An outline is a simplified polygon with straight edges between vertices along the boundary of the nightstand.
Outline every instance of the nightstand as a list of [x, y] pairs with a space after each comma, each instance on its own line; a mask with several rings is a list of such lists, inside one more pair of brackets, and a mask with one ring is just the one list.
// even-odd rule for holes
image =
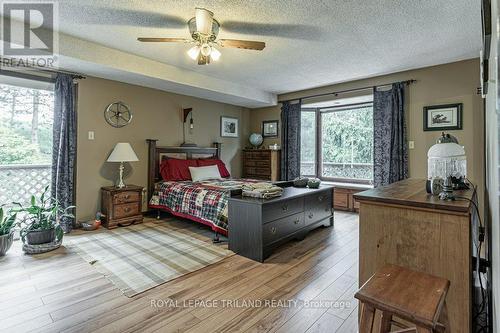
[[109, 229], [115, 228], [119, 226], [126, 226], [143, 222], [142, 208], [142, 195], [143, 187], [132, 185], [127, 185], [126, 187], [120, 188], [113, 186], [101, 187], [101, 211], [105, 216], [102, 220], [102, 225]]

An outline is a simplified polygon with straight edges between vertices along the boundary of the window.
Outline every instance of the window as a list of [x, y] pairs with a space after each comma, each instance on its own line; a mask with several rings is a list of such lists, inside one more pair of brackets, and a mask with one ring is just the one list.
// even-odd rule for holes
[[0, 189], [0, 203], [9, 203], [14, 201], [23, 203], [27, 203], [32, 194], [39, 194], [51, 182], [52, 138], [53, 112], [54, 95], [52, 83], [50, 83], [13, 77], [1, 76], [0, 81]]
[[316, 111], [313, 109], [309, 110], [305, 109], [302, 109], [301, 116], [301, 169], [300, 171], [301, 175], [306, 175], [311, 176], [315, 175], [316, 171]]
[[301, 174], [305, 176], [314, 176], [326, 180], [344, 182], [371, 183], [373, 179], [373, 106], [371, 102], [352, 105], [344, 105], [332, 107], [306, 108], [302, 109], [301, 148]]

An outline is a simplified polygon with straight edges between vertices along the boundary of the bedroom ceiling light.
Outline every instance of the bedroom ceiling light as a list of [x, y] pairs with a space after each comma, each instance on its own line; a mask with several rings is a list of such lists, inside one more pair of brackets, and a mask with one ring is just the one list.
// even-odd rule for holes
[[232, 48], [236, 48], [261, 51], [265, 48], [265, 43], [258, 41], [239, 40], [231, 39], [217, 39], [219, 31], [220, 24], [213, 16], [213, 12], [203, 8], [195, 8], [195, 17], [191, 18], [187, 23], [191, 35], [191, 39], [173, 37], [158, 38], [160, 37], [139, 37], [137, 41], [146, 42], [178, 42], [196, 44], [188, 52], [189, 57], [196, 61], [200, 65], [206, 65], [212, 60], [216, 61], [220, 59], [221, 53], [213, 47], [217, 45], [221, 47]]
[[221, 52], [216, 49], [217, 48], [212, 47], [212, 50], [210, 56], [212, 60], [217, 61], [219, 60], [221, 56]]
[[197, 45], [189, 49], [187, 53], [191, 59], [196, 60], [197, 60], [200, 53], [200, 47]]

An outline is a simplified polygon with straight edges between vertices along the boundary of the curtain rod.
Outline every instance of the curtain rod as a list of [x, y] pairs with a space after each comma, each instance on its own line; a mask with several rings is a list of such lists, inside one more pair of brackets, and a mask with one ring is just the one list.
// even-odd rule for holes
[[371, 86], [368, 86], [360, 88], [356, 88], [338, 91], [328, 93], [324, 93], [312, 95], [296, 98], [284, 100], [279, 100], [278, 103], [288, 102], [306, 99], [310, 98], [326, 96], [331, 95], [336, 95], [349, 92], [360, 91], [369, 89], [373, 89], [375, 87], [382, 87], [391, 85], [394, 83], [403, 83], [407, 85], [417, 82], [418, 81], [414, 79], [410, 79], [408, 80], [389, 83]]

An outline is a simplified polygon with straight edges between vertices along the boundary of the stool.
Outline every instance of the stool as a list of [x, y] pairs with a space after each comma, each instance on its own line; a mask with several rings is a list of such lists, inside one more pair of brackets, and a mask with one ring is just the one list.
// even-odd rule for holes
[[[395, 265], [386, 265], [375, 273], [360, 289], [354, 296], [360, 301], [361, 309], [361, 314], [359, 328], [359, 333], [365, 333], [376, 332], [390, 332], [392, 325], [405, 329], [396, 332], [426, 332], [450, 332], [445, 299], [449, 288], [450, 282], [446, 279], [415, 271]], [[393, 316], [410, 323], [413, 328], [409, 328], [401, 322], [394, 320]], [[381, 317], [375, 316], [381, 312]], [[380, 323], [374, 326], [374, 321]]]

